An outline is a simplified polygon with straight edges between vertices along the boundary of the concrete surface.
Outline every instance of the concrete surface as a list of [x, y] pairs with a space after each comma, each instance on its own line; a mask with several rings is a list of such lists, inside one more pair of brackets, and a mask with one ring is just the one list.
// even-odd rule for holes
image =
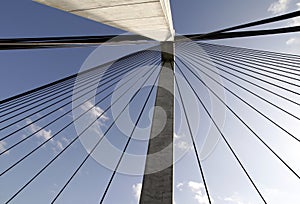
[[[174, 48], [172, 42], [165, 42], [161, 44], [162, 54], [162, 61], [165, 62], [160, 75], [155, 105], [156, 106], [163, 108], [167, 116], [165, 125], [162, 131], [157, 135], [156, 131], [159, 126], [164, 123], [162, 116], [158, 108], [154, 110], [153, 120], [149, 143], [142, 189], [140, 200], [140, 204], [173, 204], [173, 151], [174, 129], [174, 74], [173, 76], [174, 68]], [[156, 171], [155, 174], [151, 172]]]
[[142, 35], [158, 41], [174, 41], [174, 33], [171, 10], [170, 7], [169, 0], [83, 0], [34, 0], [34, 1], [83, 17], [127, 31]]

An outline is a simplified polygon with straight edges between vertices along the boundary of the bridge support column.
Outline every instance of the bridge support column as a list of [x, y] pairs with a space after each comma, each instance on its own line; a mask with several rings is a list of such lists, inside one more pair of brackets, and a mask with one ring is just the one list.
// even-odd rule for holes
[[[163, 116], [160, 108], [154, 110], [152, 126], [148, 148], [145, 170], [140, 201], [140, 204], [173, 204], [173, 149], [174, 127], [174, 74], [174, 46], [173, 42], [161, 42], [162, 62], [162, 68], [158, 83], [158, 87], [155, 105], [157, 107], [161, 107], [166, 112]], [[165, 125], [160, 133], [157, 133], [160, 128], [165, 122]]]

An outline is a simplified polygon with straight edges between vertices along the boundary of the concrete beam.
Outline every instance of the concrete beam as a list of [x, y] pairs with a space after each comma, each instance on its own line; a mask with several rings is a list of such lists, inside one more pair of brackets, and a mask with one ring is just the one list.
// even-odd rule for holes
[[78, 0], [33, 0], [35, 1], [70, 13], [115, 27], [120, 29], [138, 34], [159, 41], [174, 41], [174, 33], [171, 10], [169, 0], [84, 0], [86, 1]]
[[[159, 80], [155, 106], [162, 107], [166, 114], [166, 121], [163, 121], [164, 117], [161, 117], [161, 111], [155, 108], [154, 112], [152, 126], [148, 148], [145, 170], [140, 201], [140, 204], [152, 204], [156, 203], [171, 204], [173, 201], [173, 156], [174, 122], [174, 74], [173, 76], [174, 68], [174, 51], [173, 42], [165, 42], [161, 44], [163, 66], [161, 72]], [[157, 128], [166, 123], [162, 131], [157, 136]]]

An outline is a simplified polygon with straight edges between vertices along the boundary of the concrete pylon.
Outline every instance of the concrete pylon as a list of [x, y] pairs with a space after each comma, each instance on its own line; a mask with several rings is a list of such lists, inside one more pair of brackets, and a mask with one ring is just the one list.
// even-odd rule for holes
[[[161, 42], [162, 60], [162, 68], [158, 83], [158, 87], [155, 106], [162, 107], [166, 114], [166, 121], [161, 121], [165, 119], [161, 115], [161, 111], [155, 108], [154, 112], [152, 126], [149, 143], [142, 189], [140, 200], [140, 204], [171, 204], [173, 201], [173, 150], [174, 128], [174, 73], [174, 47], [173, 42]], [[162, 131], [158, 135], [157, 132], [158, 127], [165, 123], [165, 125]]]

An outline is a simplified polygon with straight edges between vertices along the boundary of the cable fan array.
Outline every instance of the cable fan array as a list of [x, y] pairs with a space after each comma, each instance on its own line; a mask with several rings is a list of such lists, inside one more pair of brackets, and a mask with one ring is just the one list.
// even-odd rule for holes
[[[147, 155], [148, 141], [137, 141], [134, 136], [138, 133], [137, 128], [149, 125], [149, 113], [154, 106], [158, 80], [163, 63], [159, 48], [153, 48], [128, 55], [114, 62], [110, 62], [1, 101], [0, 106], [0, 203], [58, 203], [113, 203], [113, 195], [117, 195], [126, 202], [130, 202], [128, 195], [133, 184], [139, 182], [142, 178], [126, 178], [118, 173], [120, 168], [126, 165], [126, 154], [134, 154]], [[204, 134], [195, 135], [192, 123], [194, 119], [189, 113], [194, 107], [190, 105], [189, 98], [184, 97], [187, 87], [200, 106], [202, 115], [220, 138], [219, 146], [224, 146], [224, 154], [229, 153], [235, 167], [239, 169], [244, 177], [238, 178], [247, 180], [250, 194], [257, 197], [261, 203], [270, 203], [270, 198], [263, 185], [274, 180], [273, 171], [283, 170], [293, 183], [292, 189], [298, 189], [300, 166], [294, 154], [299, 148], [299, 86], [300, 56], [252, 49], [206, 43], [202, 41], [209, 40], [247, 37], [294, 32], [299, 32], [299, 26], [265, 30], [242, 31], [236, 32], [235, 30], [281, 21], [299, 16], [300, 11], [290, 13], [205, 34], [186, 35], [192, 42], [177, 36], [175, 40], [175, 59], [174, 64], [175, 98], [179, 99], [177, 104], [183, 112], [180, 117], [186, 124], [185, 132], [189, 136], [192, 146], [188, 151], [193, 153], [199, 174], [194, 175], [203, 182], [208, 204], [213, 202], [219, 198], [214, 192], [216, 179], [209, 176], [209, 172], [216, 169], [206, 167], [208, 163], [219, 163], [214, 159], [201, 160], [200, 151]], [[141, 36], [124, 36], [116, 41], [112, 40], [117, 36], [80, 36], [72, 37], [0, 39], [1, 50], [94, 46], [111, 40], [110, 44], [145, 42], [152, 41]], [[113, 167], [107, 168], [100, 165], [95, 152], [106, 148], [102, 144], [106, 138], [115, 148], [120, 150], [120, 154], [112, 156], [107, 152], [101, 152], [101, 156], [111, 161]], [[207, 106], [208, 99], [202, 90], [206, 91], [210, 97], [218, 102], [218, 106], [226, 109], [225, 125], [220, 125], [212, 112], [214, 107]], [[117, 124], [128, 109], [134, 126], [125, 135]], [[98, 135], [90, 147], [86, 149], [80, 138], [91, 133]], [[79, 121], [88, 123], [79, 131], [73, 125]], [[78, 109], [83, 111], [73, 119], [72, 112]], [[276, 179], [283, 183], [288, 181], [277, 174]], [[276, 163], [276, 168], [266, 165], [271, 160]], [[218, 91], [220, 87], [227, 97], [221, 97]], [[86, 116], [95, 118], [91, 121], [85, 121]], [[124, 195], [118, 191], [120, 187], [124, 189]], [[118, 107], [116, 116], [111, 111]], [[254, 156], [261, 151], [266, 155]], [[217, 175], [222, 176], [223, 171], [218, 171]], [[94, 124], [99, 126], [96, 130]], [[130, 97], [125, 97], [133, 92]]]
[[[176, 91], [179, 95], [181, 108], [185, 111], [183, 117], [186, 122], [193, 146], [193, 150], [197, 161], [201, 178], [204, 182], [209, 201], [211, 202], [209, 187], [209, 180], [205, 179], [205, 169], [199, 156], [199, 146], [190, 124], [191, 119], [187, 112], [186, 98], [182, 97], [183, 89], [178, 81], [178, 76], [183, 78], [201, 104], [207, 115], [225, 143], [232, 155], [249, 181], [249, 185], [255, 189], [264, 203], [268, 202], [258, 185], [245, 166], [243, 159], [239, 158], [239, 154], [232, 145], [228, 136], [216, 122], [210, 111], [203, 101], [207, 100], [198, 92], [199, 86], [204, 86], [240, 123], [243, 128], [249, 131], [266, 150], [273, 154], [273, 158], [279, 161], [284, 168], [288, 169], [298, 180], [300, 174], [267, 142], [263, 139], [264, 135], [256, 131], [252, 124], [248, 124], [245, 115], [250, 115], [250, 113], [240, 114], [231, 103], [231, 97], [236, 98], [242, 105], [249, 106], [247, 110], [256, 117], [264, 118], [266, 127], [290, 137], [297, 143], [299, 139], [293, 130], [289, 130], [287, 126], [269, 115], [257, 105], [263, 103], [289, 117], [291, 121], [300, 122], [297, 113], [299, 106], [297, 102], [299, 83], [299, 56], [203, 43], [198, 43], [204, 52], [194, 51], [194, 43], [176, 43], [175, 76]], [[76, 134], [72, 128], [74, 122], [70, 116], [72, 111], [72, 88], [75, 82], [76, 74], [69, 77], [1, 102], [1, 142], [6, 146], [0, 153], [1, 163], [10, 165], [1, 166], [1, 184], [6, 186], [7, 181], [14, 178], [14, 174], [26, 175], [27, 180], [9, 187], [5, 195], [1, 196], [7, 204], [18, 198], [22, 201], [28, 187], [38, 185], [37, 182], [42, 174], [47, 174], [49, 168], [60, 160], [68, 160], [67, 152], [78, 145], [78, 140], [84, 132]], [[160, 52], [146, 50], [123, 58], [114, 63], [109, 63], [86, 71], [77, 76], [76, 100], [96, 89], [97, 91], [95, 104], [84, 111], [83, 115], [93, 111], [95, 107], [104, 107], [97, 117], [95, 122], [101, 119], [114, 105], [117, 101], [110, 101], [111, 95], [119, 89], [125, 88], [117, 99], [122, 101], [122, 97], [131, 89], [136, 89], [136, 94], [125, 104], [123, 109], [136, 103], [140, 104], [135, 106], [140, 108], [133, 119], [136, 128], [147, 116], [149, 107], [154, 106], [155, 88], [159, 75], [161, 65], [160, 58]], [[60, 197], [64, 198], [64, 190], [72, 188], [72, 181], [77, 175], [99, 145], [102, 139], [112, 133], [123, 142], [121, 149], [123, 153], [117, 160], [115, 167], [108, 178], [108, 182], [99, 180], [99, 183], [106, 185], [102, 196], [94, 195], [101, 203], [105, 201], [105, 197], [109, 191], [124, 156], [130, 144], [135, 128], [133, 128], [128, 138], [124, 139], [122, 134], [116, 135], [115, 123], [123, 112], [119, 111], [117, 118], [105, 122], [105, 131], [91, 150], [84, 153], [84, 149], [80, 154], [80, 158], [63, 179], [64, 183], [59, 188], [55, 196], [50, 196], [53, 202], [58, 201]], [[222, 87], [226, 93], [227, 99], [223, 99], [204, 81], [209, 80]], [[127, 81], [119, 86], [115, 86], [128, 72], [130, 76]], [[244, 97], [242, 91], [254, 98], [256, 102], [251, 102]], [[43, 155], [47, 153], [48, 161], [40, 161], [38, 154]], [[146, 90], [141, 88], [149, 80], [153, 86]], [[73, 108], [79, 108], [91, 99], [87, 100]], [[74, 134], [67, 138], [63, 135], [67, 133]], [[102, 76], [101, 83], [97, 79], [98, 75]], [[53, 150], [55, 145], [62, 148]], [[143, 144], [146, 153], [147, 143]], [[30, 166], [32, 167], [31, 171], [25, 171]], [[223, 83], [215, 79], [219, 77]], [[74, 118], [75, 122], [81, 118]], [[85, 128], [90, 129], [91, 124]], [[268, 99], [268, 94], [273, 96]], [[146, 64], [148, 69], [143, 68]], [[282, 100], [286, 107], [281, 104]]]

